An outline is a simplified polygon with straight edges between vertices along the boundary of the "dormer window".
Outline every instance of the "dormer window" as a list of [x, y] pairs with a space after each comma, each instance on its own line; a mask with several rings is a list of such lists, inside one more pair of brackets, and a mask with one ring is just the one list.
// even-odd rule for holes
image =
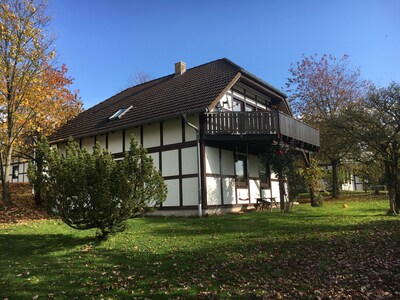
[[133, 107], [131, 106], [123, 108], [120, 109], [109, 118], [109, 120], [115, 120], [119, 119]]

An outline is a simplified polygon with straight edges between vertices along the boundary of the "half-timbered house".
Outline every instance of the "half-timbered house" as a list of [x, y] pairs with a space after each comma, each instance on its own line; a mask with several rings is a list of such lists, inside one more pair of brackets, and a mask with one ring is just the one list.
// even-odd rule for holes
[[152, 157], [155, 165], [161, 172], [168, 187], [168, 196], [158, 213], [197, 214], [199, 208], [204, 212], [214, 212], [237, 209], [254, 204], [257, 198], [266, 197], [279, 197], [278, 183], [274, 175], [270, 173], [268, 165], [259, 158], [271, 143], [286, 142], [303, 151], [313, 152], [319, 148], [319, 131], [293, 118], [284, 93], [225, 58], [188, 69], [183, 62], [175, 63], [175, 73], [127, 89], [85, 111], [59, 129], [50, 139], [64, 153], [68, 137], [73, 137], [81, 146], [90, 150], [96, 141], [113, 153], [116, 159], [121, 158], [129, 145], [130, 136], [134, 134]]

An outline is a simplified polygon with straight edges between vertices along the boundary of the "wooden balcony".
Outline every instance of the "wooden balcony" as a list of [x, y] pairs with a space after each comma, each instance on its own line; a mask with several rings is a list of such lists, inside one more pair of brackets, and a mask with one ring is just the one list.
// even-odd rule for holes
[[261, 141], [273, 140], [291, 142], [306, 149], [315, 150], [319, 148], [320, 144], [318, 130], [306, 124], [278, 111], [268, 111], [264, 112], [230, 112], [210, 113], [206, 114], [205, 134], [205, 138], [209, 140], [222, 140], [231, 141], [238, 140]]

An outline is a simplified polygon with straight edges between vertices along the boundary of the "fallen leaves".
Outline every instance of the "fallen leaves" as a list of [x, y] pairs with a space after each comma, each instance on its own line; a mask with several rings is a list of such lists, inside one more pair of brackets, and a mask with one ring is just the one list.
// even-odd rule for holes
[[[153, 218], [132, 220], [125, 235], [117, 235], [103, 244], [97, 244], [71, 231], [56, 232], [57, 237], [50, 243], [36, 238], [40, 236], [40, 230], [48, 223], [53, 231], [45, 238], [50, 239], [57, 229], [52, 222], [45, 222], [33, 230], [34, 239], [25, 231], [23, 236], [15, 235], [13, 242], [27, 250], [16, 255], [13, 247], [6, 248], [5, 243], [0, 243], [1, 253], [7, 253], [5, 269], [0, 271], [0, 285], [5, 282], [12, 282], [5, 296], [14, 299], [18, 289], [27, 291], [30, 298], [38, 294], [40, 299], [45, 299], [50, 292], [55, 294], [54, 298], [113, 299], [222, 299], [226, 298], [245, 299], [400, 299], [400, 220], [381, 215], [343, 216], [328, 210], [329, 217], [325, 217], [321, 208], [315, 215], [305, 214], [260, 214], [202, 219], [157, 219]], [[347, 210], [339, 209], [352, 215], [355, 202]], [[14, 232], [24, 228], [16, 226]], [[3, 241], [11, 236], [5, 234]]]
[[45, 209], [35, 207], [33, 198], [29, 184], [22, 183], [20, 184], [14, 184], [11, 186], [12, 198], [15, 206], [3, 208], [5, 209], [0, 211], [0, 228], [8, 227], [13, 224], [25, 224], [32, 221], [38, 221], [45, 220], [50, 218]]
[[5, 210], [0, 210], [0, 227], [7, 227], [13, 224], [26, 224], [32, 221], [39, 221], [49, 219], [49, 215], [47, 213], [44, 209], [39, 209], [22, 206], [18, 205], [14, 205], [14, 206], [10, 208], [6, 208]]

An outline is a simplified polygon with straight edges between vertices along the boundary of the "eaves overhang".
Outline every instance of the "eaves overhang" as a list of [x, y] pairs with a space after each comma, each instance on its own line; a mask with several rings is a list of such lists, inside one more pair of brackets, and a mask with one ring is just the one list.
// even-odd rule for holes
[[180, 118], [185, 114], [187, 115], [200, 114], [208, 112], [208, 107], [200, 107], [197, 108], [174, 114], [167, 115], [149, 119], [141, 120], [129, 124], [125, 124], [120, 126], [115, 126], [111, 128], [106, 128], [85, 132], [79, 134], [61, 138], [59, 139], [53, 139], [49, 138], [49, 142], [52, 144], [60, 143], [68, 141], [71, 137], [74, 139], [78, 139], [98, 135], [100, 135], [120, 130], [124, 130], [128, 129], [157, 122], [160, 122], [176, 118]]

